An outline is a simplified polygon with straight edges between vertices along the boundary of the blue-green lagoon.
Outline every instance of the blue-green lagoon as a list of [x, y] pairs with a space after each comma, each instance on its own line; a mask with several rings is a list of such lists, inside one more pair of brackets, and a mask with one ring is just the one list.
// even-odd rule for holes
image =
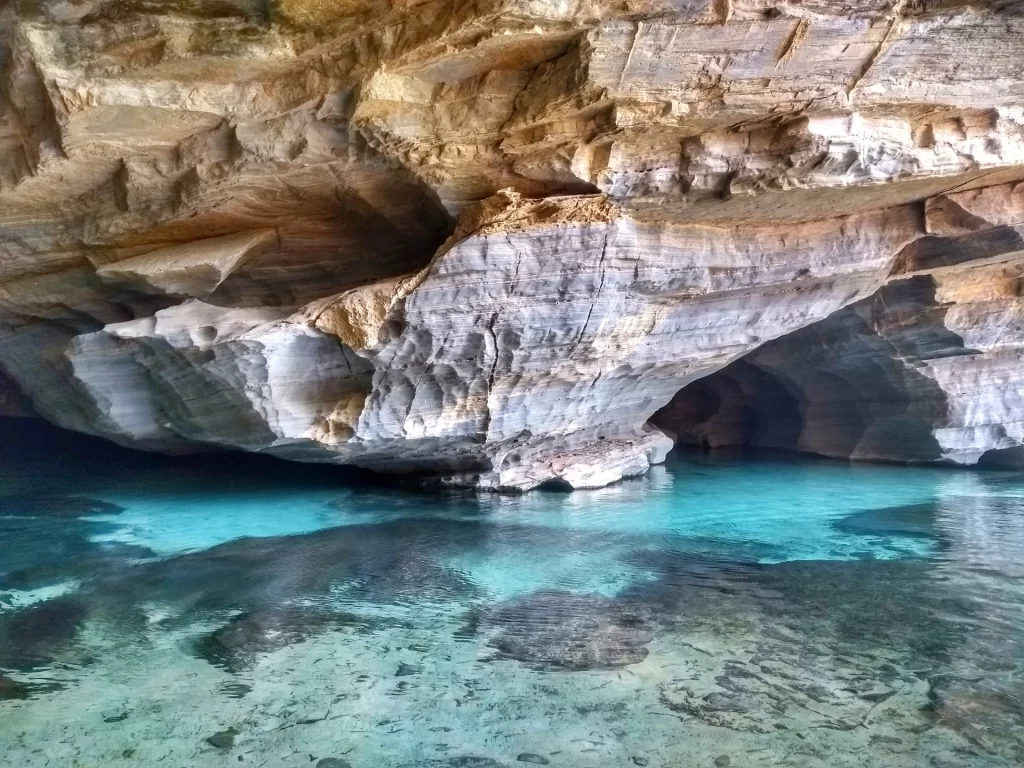
[[483, 768], [518, 765], [695, 767], [754, 766], [1016, 766], [1024, 763], [1024, 478], [1019, 473], [845, 464], [775, 455], [678, 455], [648, 475], [597, 491], [544, 491], [523, 495], [425, 495], [391, 488], [336, 469], [214, 457], [175, 460], [146, 456], [24, 425], [4, 428], [0, 487], [0, 764], [15, 766], [309, 766]]

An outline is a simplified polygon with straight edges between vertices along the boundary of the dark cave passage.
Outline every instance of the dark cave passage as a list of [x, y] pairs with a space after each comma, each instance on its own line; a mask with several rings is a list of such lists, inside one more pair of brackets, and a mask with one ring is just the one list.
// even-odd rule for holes
[[768, 343], [721, 370], [686, 387], [650, 421], [677, 434], [679, 446], [693, 446], [708, 450], [723, 448], [765, 448], [804, 452], [835, 458], [905, 462], [930, 462], [944, 458], [934, 432], [949, 422], [948, 394], [924, 368], [928, 360], [969, 353], [960, 337], [945, 328], [942, 321], [948, 309], [935, 299], [935, 284], [929, 276], [890, 283], [872, 297], [838, 311], [821, 322]]

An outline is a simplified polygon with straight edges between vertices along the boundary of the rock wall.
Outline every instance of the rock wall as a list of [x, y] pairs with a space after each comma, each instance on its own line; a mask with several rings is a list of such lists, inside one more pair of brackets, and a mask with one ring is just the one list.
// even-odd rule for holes
[[684, 442], [710, 447], [755, 446], [804, 451], [835, 457], [871, 460], [936, 461], [964, 464], [983, 462], [1016, 465], [1024, 464], [1024, 298], [1024, 255], [1020, 234], [1024, 220], [1024, 185], [1006, 185], [929, 199], [925, 208], [927, 236], [916, 240], [901, 253], [892, 279], [873, 296], [847, 307], [819, 323], [769, 343], [734, 364], [679, 393], [654, 421], [677, 431]]
[[28, 401], [18, 390], [15, 384], [9, 379], [0, 374], [0, 417], [28, 417], [33, 415]]
[[[159, 452], [241, 449], [416, 475], [425, 482], [523, 490], [551, 480], [584, 488], [638, 473], [662, 459], [672, 440], [647, 420], [683, 390], [659, 422], [698, 441], [774, 443], [840, 456], [973, 461], [984, 455], [1010, 456], [1022, 441], [1012, 391], [1016, 269], [1022, 220], [1018, 181], [1024, 179], [1024, 3], [867, 1], [861, 2], [479, 0], [463, 3], [294, 0], [16, 0], [0, 10], [0, 369], [46, 418], [67, 427]], [[849, 384], [832, 405], [800, 376], [810, 365]], [[788, 432], [752, 428], [742, 408], [778, 410]], [[723, 382], [747, 399], [729, 409]], [[712, 415], [697, 396], [720, 400]]]

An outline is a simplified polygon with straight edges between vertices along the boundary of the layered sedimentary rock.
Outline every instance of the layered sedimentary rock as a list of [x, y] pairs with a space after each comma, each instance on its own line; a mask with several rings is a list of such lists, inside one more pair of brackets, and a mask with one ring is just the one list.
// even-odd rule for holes
[[829, 456], [872, 460], [1022, 463], [1024, 435], [1024, 299], [1024, 185], [1006, 185], [930, 199], [925, 208], [927, 236], [914, 241], [898, 258], [894, 277], [875, 295], [839, 311], [822, 322], [775, 341], [682, 392], [654, 420], [678, 431], [684, 441], [707, 446], [760, 446], [805, 451]]
[[672, 441], [643, 425], [684, 384], [718, 368], [775, 335], [804, 326], [875, 290], [901, 243], [913, 235], [914, 215], [903, 209], [839, 219], [793, 233], [776, 226], [737, 231], [637, 221], [602, 199], [572, 197], [525, 201], [510, 193], [471, 211], [438, 256], [421, 272], [337, 294], [286, 317], [278, 310], [221, 308], [194, 300], [75, 338], [67, 353], [74, 381], [96, 407], [94, 418], [105, 434], [156, 447], [174, 447], [182, 438], [317, 460], [338, 460], [381, 469], [455, 471], [455, 481], [500, 488], [529, 487], [559, 478], [575, 487], [597, 485], [641, 471], [664, 456]]
[[[688, 3], [495, 0], [464, 4], [233, 0], [211, 4], [156, 0], [18, 1], [0, 11], [0, 370], [40, 415], [68, 427], [160, 452], [239, 449], [417, 475], [432, 481], [487, 488], [530, 488], [547, 481], [594, 487], [643, 470], [663, 457], [672, 440], [647, 420], [682, 391], [658, 422], [699, 441], [777, 444], [839, 456], [972, 461], [995, 450], [1011, 457], [1024, 436], [1013, 424], [1014, 258], [1021, 222], [1017, 182], [1024, 178], [1024, 7], [1019, 3], [709, 1]], [[788, 433], [751, 427], [737, 412], [768, 398]], [[801, 377], [839, 368], [851, 392], [831, 402]], [[727, 404], [725, 381], [747, 400]]]

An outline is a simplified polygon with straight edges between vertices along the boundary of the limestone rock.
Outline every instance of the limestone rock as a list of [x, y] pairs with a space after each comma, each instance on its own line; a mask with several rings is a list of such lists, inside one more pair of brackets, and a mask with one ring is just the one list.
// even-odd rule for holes
[[[646, 421], [681, 391], [659, 422], [697, 442], [774, 444], [838, 456], [969, 462], [1021, 445], [1014, 365], [1024, 157], [1024, 9], [1019, 2], [847, 0], [713, 2], [490, 0], [472, 4], [231, 0], [211, 4], [173, 0], [18, 1], [0, 9], [0, 374], [0, 393], [21, 392], [35, 412], [66, 427], [158, 451], [241, 449], [411, 474], [424, 483], [524, 490], [549, 481], [588, 488], [638, 473], [663, 458], [672, 440]], [[825, 393], [815, 378], [828, 371], [846, 384], [841, 395]]]
[[152, 292], [203, 299], [208, 298], [230, 274], [255, 255], [260, 247], [277, 240], [274, 230], [264, 229], [202, 240], [156, 250], [97, 268], [97, 275], [106, 282], [121, 283], [142, 292]]
[[446, 482], [501, 489], [527, 489], [551, 480], [588, 488], [642, 472], [665, 455], [671, 441], [643, 425], [685, 383], [718, 368], [769, 339], [817, 320], [875, 290], [914, 231], [914, 211], [899, 208], [866, 217], [837, 219], [796, 233], [777, 227], [743, 231], [643, 222], [624, 215], [600, 200], [573, 197], [526, 201], [509, 192], [468, 213], [454, 236], [426, 268], [414, 276], [348, 292], [286, 318], [269, 310], [232, 310], [192, 301], [76, 338], [67, 352], [73, 377], [105, 435], [171, 449], [184, 440], [404, 472], [450, 473]]
[[1024, 219], [1020, 185], [1008, 185], [929, 200], [925, 210], [930, 236], [913, 242], [898, 261], [913, 277], [898, 275], [874, 296], [846, 308], [818, 324], [768, 344], [737, 363], [678, 394], [673, 403], [656, 417], [657, 422], [677, 431], [688, 442], [713, 446], [750, 445], [792, 449], [844, 458], [909, 461], [943, 461], [969, 465], [981, 461], [1020, 465], [1024, 462], [1024, 374], [1020, 373], [1024, 342], [1021, 333], [1024, 251], [1018, 231]]

